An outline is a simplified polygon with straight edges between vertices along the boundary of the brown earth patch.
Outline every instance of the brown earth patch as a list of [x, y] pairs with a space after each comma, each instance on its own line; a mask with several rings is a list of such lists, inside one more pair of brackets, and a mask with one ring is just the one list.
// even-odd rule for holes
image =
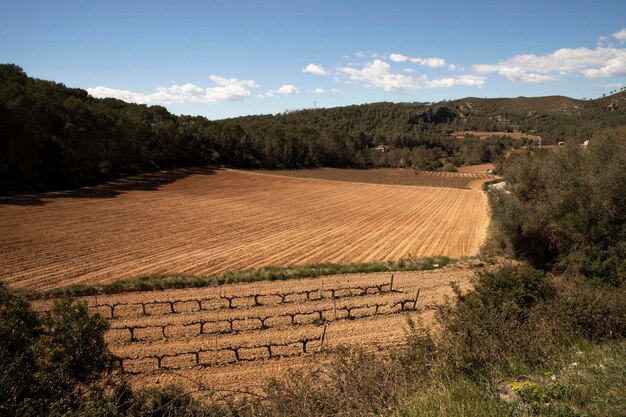
[[521, 139], [526, 138], [530, 139], [534, 141], [538, 141], [542, 138], [540, 136], [526, 133], [522, 132], [515, 132], [495, 131], [497, 132], [489, 131], [460, 131], [451, 133], [452, 136], [459, 138], [461, 138], [467, 135], [477, 136], [481, 139], [486, 139], [491, 137], [495, 137], [506, 136], [515, 139]]
[[[476, 254], [484, 239], [489, 220], [486, 195], [478, 190], [314, 180], [219, 169], [210, 176], [195, 172], [171, 182], [161, 182], [155, 187], [125, 190], [113, 196], [105, 197], [77, 191], [70, 195], [55, 193], [38, 195], [41, 205], [0, 204], [0, 278], [10, 286], [18, 288], [46, 289], [73, 284], [103, 283], [150, 274], [181, 273], [200, 275], [271, 265], [288, 265], [327, 262], [344, 263], [443, 255], [454, 257]], [[461, 173], [457, 174], [425, 173], [416, 177], [443, 184], [453, 181], [472, 182], [484, 174]]]

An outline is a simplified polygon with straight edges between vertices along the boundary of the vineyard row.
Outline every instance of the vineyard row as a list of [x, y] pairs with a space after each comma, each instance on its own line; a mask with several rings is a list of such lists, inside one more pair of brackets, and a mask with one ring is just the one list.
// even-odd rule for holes
[[[243, 307], [255, 307], [331, 299], [335, 299], [398, 292], [393, 290], [393, 274], [390, 281], [386, 283], [366, 286], [359, 286], [331, 289], [321, 289], [276, 293], [239, 295], [211, 297], [195, 299], [184, 299], [160, 301], [143, 301], [129, 302], [99, 303], [89, 307], [101, 313], [103, 307], [107, 313], [108, 318], [112, 319], [125, 318], [130, 315], [118, 316], [116, 312], [116, 307], [134, 308], [132, 316], [141, 316], [178, 314], [189, 312], [208, 311], [226, 308], [233, 309]], [[176, 307], [182, 304], [181, 308]]]
[[[152, 325], [129, 325], [114, 327], [110, 330], [123, 330], [129, 332], [129, 342], [137, 342], [149, 339], [149, 334], [165, 339], [173, 338], [165, 330], [171, 327], [192, 327], [197, 326], [197, 330], [190, 335], [197, 336], [211, 334], [236, 333], [241, 331], [262, 330], [279, 327], [312, 324], [320, 324], [326, 322], [370, 317], [378, 315], [388, 315], [405, 311], [416, 311], [418, 292], [415, 298], [409, 298], [388, 302], [372, 303], [338, 307], [335, 305], [331, 307], [263, 316], [253, 316], [217, 319], [200, 319], [184, 324], [178, 324], [168, 323]], [[384, 307], [388, 307], [385, 311]]]
[[[157, 354], [142, 356], [129, 356], [116, 358], [122, 373], [142, 373], [164, 369], [181, 369], [200, 366], [206, 367], [210, 366], [231, 364], [236, 362], [251, 361], [284, 357], [295, 356], [323, 350], [326, 327], [325, 325], [320, 336], [312, 338], [305, 337], [297, 340], [279, 343], [269, 343], [254, 345], [244, 345], [198, 349], [184, 352]], [[153, 369], [146, 370], [146, 366]]]

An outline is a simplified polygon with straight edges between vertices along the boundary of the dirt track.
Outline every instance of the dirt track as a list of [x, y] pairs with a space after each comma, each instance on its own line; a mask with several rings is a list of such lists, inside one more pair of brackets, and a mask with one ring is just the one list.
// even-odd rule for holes
[[[485, 174], [492, 170], [496, 168], [493, 163], [485, 163], [483, 164], [462, 166], [458, 168], [458, 173], [478, 173]], [[493, 174], [491, 179], [495, 179], [495, 175], [494, 177]]]
[[453, 257], [476, 254], [483, 240], [489, 220], [486, 196], [480, 191], [443, 188], [339, 182], [298, 179], [236, 171], [220, 170], [213, 173], [197, 172], [168, 183], [152, 178], [140, 187], [121, 187], [122, 191], [108, 194], [91, 193], [92, 189], [82, 189], [69, 195], [62, 193], [40, 195], [29, 199], [0, 201], [0, 279], [14, 287], [44, 289], [78, 283], [101, 283], [148, 274], [163, 273], [209, 274], [252, 267], [323, 262], [347, 262], [397, 259], [409, 256], [447, 255]]
[[[311, 369], [324, 360], [320, 337], [326, 324], [324, 350], [341, 345], [359, 345], [370, 351], [386, 350], [403, 344], [407, 333], [407, 319], [421, 317], [425, 325], [432, 323], [432, 305], [443, 301], [445, 296], [453, 294], [448, 283], [455, 280], [465, 290], [474, 271], [458, 265], [442, 270], [394, 273], [392, 289], [390, 273], [334, 275], [320, 278], [227, 285], [209, 288], [132, 293], [84, 298], [93, 309], [108, 317], [112, 328], [106, 338], [112, 352], [122, 358], [123, 368], [133, 384], [143, 387], [176, 383], [191, 388], [217, 389], [222, 394], [243, 391], [260, 392], [269, 378], [282, 378], [291, 369]], [[234, 329], [208, 325], [202, 332], [198, 325], [188, 325], [202, 321], [238, 319], [248, 319], [234, 322]], [[51, 301], [38, 301], [33, 304], [39, 310], [48, 308]], [[253, 317], [267, 317], [264, 327], [259, 327]], [[234, 298], [233, 308], [226, 308], [227, 297]], [[381, 304], [377, 311], [359, 306]], [[311, 311], [324, 311], [322, 321]], [[276, 293], [289, 294], [284, 300], [275, 297]], [[197, 300], [212, 300], [218, 303], [203, 302], [201, 310]], [[251, 295], [256, 295], [260, 305], [252, 303]], [[115, 318], [111, 318], [111, 305], [115, 305]], [[309, 339], [304, 353], [302, 338]], [[142, 302], [146, 307], [145, 312], [138, 307]], [[178, 300], [172, 308], [167, 302]], [[414, 305], [418, 288], [421, 294]], [[289, 313], [295, 315], [293, 320], [286, 318]], [[309, 290], [309, 300], [302, 294]], [[133, 328], [133, 339], [128, 328]]]

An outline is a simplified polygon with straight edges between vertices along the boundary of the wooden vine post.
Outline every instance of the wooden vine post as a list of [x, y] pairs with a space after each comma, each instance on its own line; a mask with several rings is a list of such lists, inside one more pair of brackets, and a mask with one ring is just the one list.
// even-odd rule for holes
[[323, 330], [320, 340], [320, 350], [318, 351], [322, 352], [324, 347], [325, 338], [327, 326], [325, 323]]
[[416, 292], [416, 295], [415, 300], [413, 306], [413, 310], [416, 310], [417, 303], [420, 293], [420, 289], [418, 288]]

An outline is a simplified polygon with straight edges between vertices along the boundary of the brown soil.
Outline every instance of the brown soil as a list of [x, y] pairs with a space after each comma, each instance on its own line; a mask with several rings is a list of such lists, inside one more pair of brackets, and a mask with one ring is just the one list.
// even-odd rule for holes
[[491, 163], [483, 163], [485, 164], [471, 165], [470, 165], [458, 167], [458, 172], [463, 173], [475, 173], [488, 174], [488, 171], [491, 170], [495, 169], [495, 165]]
[[[357, 183], [290, 178], [239, 171], [219, 170], [212, 175], [193, 174], [169, 183], [164, 182], [153, 188], [131, 189], [109, 197], [94, 196], [81, 189], [69, 195], [54, 193], [37, 196], [40, 205], [24, 205], [17, 202], [0, 205], [0, 278], [12, 287], [42, 289], [82, 283], [101, 283], [149, 274], [166, 273], [210, 274], [253, 267], [324, 262], [350, 262], [399, 259], [403, 257], [445, 255], [453, 257], [476, 254], [484, 239], [489, 220], [486, 196], [482, 192], [462, 189]], [[456, 179], [475, 181], [480, 174], [445, 174], [424, 174], [431, 181], [445, 183]]]
[[522, 132], [503, 132], [481, 131], [461, 131], [457, 132], [453, 132], [451, 135], [455, 137], [463, 137], [466, 135], [470, 135], [479, 137], [481, 139], [485, 139], [491, 137], [498, 136], [506, 136], [514, 139], [518, 139], [527, 138], [536, 141], [540, 140], [542, 138], [539, 136], [530, 134]]
[[258, 173], [306, 179], [312, 179], [349, 182], [357, 182], [375, 184], [404, 185], [447, 188], [472, 189], [472, 182], [477, 179], [491, 180], [495, 177], [485, 171], [466, 171], [455, 173], [423, 171], [416, 172], [412, 169], [392, 168], [371, 169], [367, 170], [327, 168], [318, 169], [267, 170], [253, 171]]
[[[292, 369], [313, 369], [327, 357], [326, 352], [339, 345], [359, 345], [370, 351], [387, 350], [403, 344], [407, 333], [407, 318], [421, 319], [426, 326], [432, 325], [433, 306], [452, 294], [449, 283], [456, 280], [463, 290], [468, 288], [473, 271], [464, 264], [442, 270], [394, 273], [392, 292], [390, 273], [354, 274], [284, 281], [237, 284], [209, 288], [142, 292], [84, 298], [92, 309], [108, 317], [112, 329], [107, 333], [106, 340], [115, 355], [124, 358], [123, 365], [131, 382], [139, 388], [177, 383], [186, 387], [216, 390], [222, 395], [243, 392], [260, 393], [270, 378], [282, 378]], [[205, 329], [205, 333], [198, 333], [200, 328], [186, 325], [201, 320], [233, 319], [242, 317], [270, 317], [267, 328], [247, 327], [244, 321], [237, 322], [234, 331], [222, 331], [218, 328]], [[285, 304], [271, 295], [308, 291], [325, 293], [337, 289], [336, 299], [328, 298], [311, 300], [291, 298]], [[343, 308], [386, 303], [390, 305], [407, 300], [404, 311], [401, 307], [382, 308], [377, 312], [354, 308], [349, 318]], [[205, 311], [198, 308], [197, 300], [219, 300], [223, 297], [239, 297], [233, 308], [221, 308], [217, 305], [204, 304]], [[175, 311], [152, 304], [146, 315], [135, 307], [140, 303], [149, 303], [176, 299]], [[256, 306], [244, 300], [252, 295], [265, 296], [264, 305]], [[346, 290], [369, 286], [381, 289], [362, 294], [350, 293]], [[324, 322], [317, 321], [308, 313], [325, 309]], [[51, 301], [34, 301], [34, 307], [40, 311], [49, 308]], [[297, 314], [295, 323], [278, 318], [287, 313]], [[309, 337], [306, 354], [299, 343], [288, 344]], [[266, 348], [258, 346], [273, 344], [271, 359]], [[228, 347], [238, 347], [239, 361]], [[115, 305], [115, 318], [110, 318], [110, 305]], [[131, 340], [129, 327], [134, 327], [136, 340]], [[320, 339], [326, 325], [323, 353]], [[415, 311], [412, 304], [419, 289]], [[161, 330], [163, 325], [167, 326], [164, 334]]]

